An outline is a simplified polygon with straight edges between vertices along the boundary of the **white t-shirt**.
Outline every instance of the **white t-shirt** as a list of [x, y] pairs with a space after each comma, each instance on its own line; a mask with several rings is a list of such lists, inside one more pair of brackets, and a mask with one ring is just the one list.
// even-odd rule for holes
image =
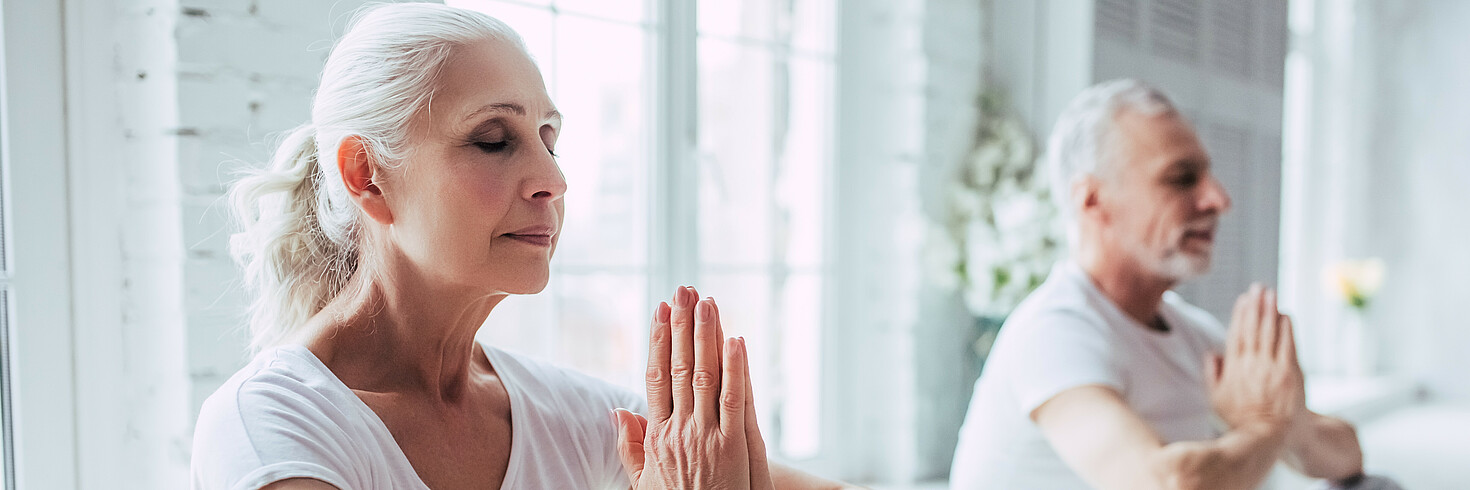
[[1204, 357], [1211, 352], [1223, 353], [1225, 328], [1207, 312], [1188, 304], [1175, 292], [1166, 293], [1159, 313], [1170, 331], [1152, 330], [1130, 317], [1105, 296], [1077, 264], [1064, 261], [1056, 266], [1043, 284], [1018, 306], [1000, 331], [977, 385], [958, 443], [951, 473], [951, 486], [956, 489], [1082, 489], [1090, 487], [1056, 453], [1029, 416], [1033, 410], [1065, 390], [1086, 385], [1100, 385], [1114, 388], [1132, 409], [1166, 442], [1213, 439], [1221, 435], [1223, 426], [1214, 414], [1203, 375]]
[[[193, 489], [255, 489], [279, 480], [299, 477], [316, 478], [346, 490], [427, 489], [383, 422], [309, 350], [298, 344], [264, 350], [204, 402], [195, 431], [191, 472]], [[575, 372], [484, 345], [484, 351], [507, 390], [511, 404], [512, 443], [503, 489], [627, 489], [629, 485], [616, 452], [616, 431], [609, 411], [619, 407], [646, 414], [646, 401], [635, 393]]]

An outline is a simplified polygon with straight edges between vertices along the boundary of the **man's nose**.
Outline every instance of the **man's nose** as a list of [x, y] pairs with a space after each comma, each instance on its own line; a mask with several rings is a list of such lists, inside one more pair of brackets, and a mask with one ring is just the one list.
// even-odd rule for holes
[[1205, 190], [1199, 205], [1202, 210], [1208, 210], [1223, 213], [1231, 208], [1232, 204], [1231, 199], [1223, 185], [1217, 178], [1211, 176]]

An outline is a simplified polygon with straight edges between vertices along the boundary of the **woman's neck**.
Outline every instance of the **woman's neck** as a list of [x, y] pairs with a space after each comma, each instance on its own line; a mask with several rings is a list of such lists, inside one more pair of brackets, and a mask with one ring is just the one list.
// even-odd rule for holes
[[493, 373], [475, 341], [475, 334], [489, 313], [506, 296], [477, 294], [439, 287], [413, 271], [400, 269], [376, 273], [360, 270], [334, 299], [310, 321], [306, 346], [352, 389], [364, 391], [417, 394], [451, 404], [463, 398], [473, 375]]

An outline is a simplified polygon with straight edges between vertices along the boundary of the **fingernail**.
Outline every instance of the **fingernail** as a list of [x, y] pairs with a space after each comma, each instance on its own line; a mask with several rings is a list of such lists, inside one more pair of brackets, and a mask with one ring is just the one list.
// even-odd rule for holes
[[609, 411], [609, 416], [610, 420], [615, 427], [620, 426], [617, 414], [618, 409], [613, 409]]
[[675, 306], [680, 307], [686, 307], [688, 302], [687, 297], [687, 288], [681, 285], [676, 291], [674, 300]]
[[706, 322], [711, 321], [711, 309], [710, 304], [706, 301], [702, 301], [698, 303], [697, 310], [698, 316], [701, 321]]
[[668, 323], [670, 315], [670, 306], [665, 302], [661, 302], [656, 310], [655, 321], [661, 323]]

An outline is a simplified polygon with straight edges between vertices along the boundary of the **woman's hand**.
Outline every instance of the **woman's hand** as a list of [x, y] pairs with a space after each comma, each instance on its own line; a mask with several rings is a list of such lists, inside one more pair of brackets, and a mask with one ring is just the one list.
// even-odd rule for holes
[[647, 382], [649, 413], [648, 419], [622, 409], [615, 412], [619, 430], [618, 452], [634, 489], [773, 489], [764, 447], [757, 424], [749, 380], [748, 357], [743, 339], [725, 339], [714, 299], [699, 300], [697, 291], [683, 286], [676, 291], [673, 306], [660, 302], [651, 325]]

